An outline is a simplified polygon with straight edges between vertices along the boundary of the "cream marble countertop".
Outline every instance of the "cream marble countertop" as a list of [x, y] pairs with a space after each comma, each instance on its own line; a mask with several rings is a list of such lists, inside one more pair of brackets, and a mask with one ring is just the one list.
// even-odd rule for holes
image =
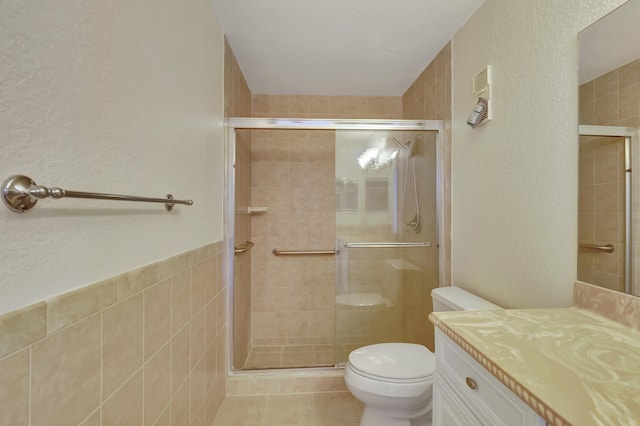
[[551, 425], [573, 425], [577, 426], [600, 425], [640, 425], [640, 331], [606, 318], [586, 309], [572, 307], [553, 309], [511, 309], [486, 311], [436, 312], [428, 316], [432, 322], [530, 406]]

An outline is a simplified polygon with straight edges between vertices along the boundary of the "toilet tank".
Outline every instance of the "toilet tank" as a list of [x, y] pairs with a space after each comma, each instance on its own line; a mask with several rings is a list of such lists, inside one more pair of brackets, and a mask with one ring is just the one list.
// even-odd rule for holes
[[443, 287], [432, 289], [433, 312], [443, 311], [481, 310], [493, 310], [502, 308], [488, 301], [466, 291], [458, 287], [451, 286], [449, 287]]

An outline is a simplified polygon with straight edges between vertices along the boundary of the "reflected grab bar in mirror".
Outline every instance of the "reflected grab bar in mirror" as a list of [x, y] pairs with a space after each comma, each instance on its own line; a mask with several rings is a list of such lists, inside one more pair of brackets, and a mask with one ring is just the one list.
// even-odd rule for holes
[[580, 243], [579, 246], [581, 248], [591, 249], [595, 250], [602, 251], [609, 253], [613, 253], [615, 250], [614, 246], [611, 244], [600, 245], [596, 244], [592, 244]]
[[428, 242], [372, 242], [368, 243], [364, 242], [358, 242], [350, 243], [348, 242], [343, 245], [348, 248], [396, 248], [419, 247], [430, 247], [433, 245]]
[[244, 253], [251, 249], [255, 244], [255, 243], [251, 241], [247, 241], [234, 246], [234, 254], [239, 254]]
[[277, 256], [290, 255], [334, 255], [338, 253], [338, 251], [334, 249], [328, 250], [290, 250], [272, 249], [272, 253]]

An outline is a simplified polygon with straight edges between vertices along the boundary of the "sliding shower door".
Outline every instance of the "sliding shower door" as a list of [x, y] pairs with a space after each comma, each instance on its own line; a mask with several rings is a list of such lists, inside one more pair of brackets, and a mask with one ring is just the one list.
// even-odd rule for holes
[[426, 319], [431, 305], [430, 290], [438, 285], [436, 159], [438, 130], [403, 131], [379, 130], [342, 130], [339, 126], [372, 128], [391, 127], [440, 129], [438, 122], [394, 121], [358, 122], [354, 120], [337, 121], [236, 119], [229, 132], [228, 172], [228, 246], [235, 251], [230, 260], [231, 299], [233, 340], [230, 357], [234, 370], [330, 367], [343, 363], [350, 350], [369, 343], [400, 341], [422, 343], [433, 349], [433, 328]]
[[251, 150], [252, 180], [251, 202], [245, 214], [251, 218], [251, 240], [255, 245], [251, 251], [251, 297], [250, 318], [251, 337], [248, 353], [243, 363], [236, 361], [236, 368], [261, 369], [333, 366], [335, 362], [335, 323], [334, 300], [335, 276], [334, 248], [335, 236], [335, 199], [334, 186], [335, 132], [331, 130], [296, 130], [265, 129], [252, 131]]
[[386, 342], [411, 342], [425, 345], [433, 350], [433, 331], [428, 322], [427, 316], [431, 308], [430, 291], [438, 286], [437, 229], [437, 131], [382, 131], [338, 130], [336, 134], [336, 246], [339, 250], [336, 259], [336, 364], [344, 363], [352, 350], [364, 345]]

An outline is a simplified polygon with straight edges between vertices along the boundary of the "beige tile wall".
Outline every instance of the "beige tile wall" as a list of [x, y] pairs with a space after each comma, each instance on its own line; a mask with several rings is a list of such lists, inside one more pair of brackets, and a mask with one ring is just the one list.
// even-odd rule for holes
[[[451, 285], [451, 149], [451, 46], [449, 42], [403, 95], [402, 99], [404, 119], [443, 120], [444, 126], [441, 157], [441, 161], [444, 166], [442, 171], [443, 193], [442, 200], [444, 213], [440, 219], [444, 230], [444, 238], [439, 243], [439, 255], [443, 264], [442, 275], [439, 279], [443, 285]], [[413, 300], [420, 300], [423, 304], [407, 311], [405, 321], [410, 331], [409, 340], [414, 341], [426, 341], [429, 348], [434, 350], [434, 334], [433, 327], [427, 323], [422, 330], [419, 326], [432, 310], [430, 293], [431, 289], [438, 286], [438, 278], [429, 280], [428, 286], [414, 286]], [[431, 261], [409, 258], [410, 262], [425, 266], [431, 273], [433, 278], [434, 265]], [[406, 277], [410, 283], [412, 277]]]
[[268, 213], [252, 216], [252, 238], [255, 243], [252, 258], [252, 341], [254, 345], [333, 344], [334, 331], [335, 269], [334, 258], [325, 256], [277, 257], [272, 254], [272, 249], [292, 250], [333, 249], [335, 244], [335, 196], [334, 131], [286, 131], [264, 130], [253, 131], [252, 144], [252, 205], [260, 207], [269, 207]]
[[401, 97], [379, 96], [321, 96], [299, 95], [276, 95], [252, 94], [252, 117], [259, 117], [325, 118], [351, 118], [355, 119], [362, 118], [387, 119], [402, 118], [402, 101]]
[[104, 425], [197, 425], [212, 424], [226, 391], [226, 322], [227, 286], [222, 277], [223, 243], [215, 243], [50, 299], [0, 317], [0, 425]]
[[[579, 89], [579, 123], [585, 125], [604, 125], [636, 127], [640, 126], [640, 58], [582, 85]], [[640, 197], [633, 197], [632, 215], [634, 247], [635, 255], [633, 262], [634, 277], [632, 279], [636, 294], [640, 293], [640, 225]], [[640, 189], [640, 176], [634, 172], [632, 176], [632, 186]], [[632, 169], [640, 169], [640, 157], [635, 154], [632, 158]], [[586, 198], [581, 201], [581, 209], [590, 199]], [[581, 228], [590, 226], [589, 221], [580, 224]], [[608, 287], [612, 287], [610, 279]], [[605, 217], [601, 215], [602, 223]], [[607, 223], [613, 222], [613, 217]], [[637, 151], [638, 147], [632, 147]], [[616, 221], [620, 221], [619, 216]]]
[[579, 196], [579, 239], [581, 243], [592, 244], [613, 244], [616, 251], [609, 253], [582, 248], [578, 249], [578, 280], [595, 284], [618, 291], [625, 291], [625, 172], [624, 137], [599, 137], [581, 136], [579, 159], [580, 163]]
[[580, 117], [580, 124], [589, 125], [604, 125], [636, 127], [640, 125], [640, 58], [593, 80], [583, 84], [579, 87]]
[[233, 52], [225, 36], [224, 90], [225, 108], [225, 117], [251, 117], [251, 93]]

